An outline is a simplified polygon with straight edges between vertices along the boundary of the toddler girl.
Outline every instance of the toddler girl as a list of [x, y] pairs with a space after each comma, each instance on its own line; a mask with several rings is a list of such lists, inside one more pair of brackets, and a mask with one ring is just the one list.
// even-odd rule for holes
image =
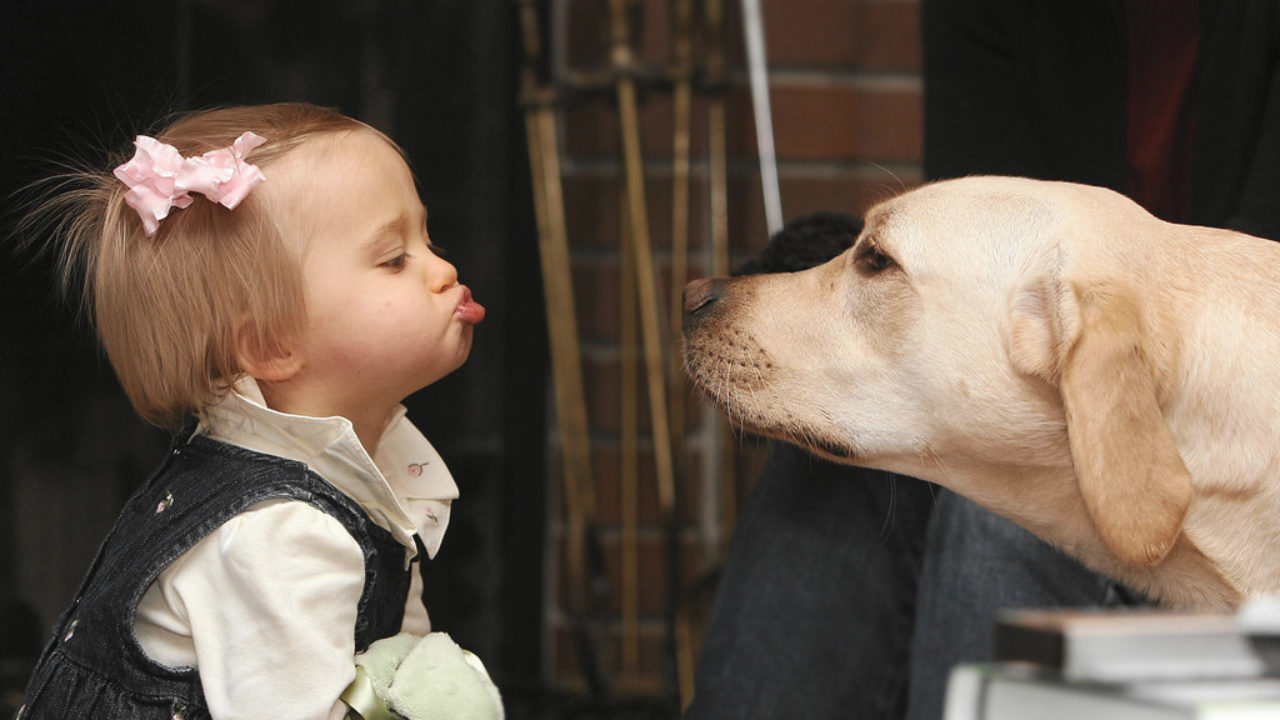
[[88, 314], [125, 391], [143, 419], [177, 431], [166, 459], [124, 508], [31, 678], [20, 718], [38, 719], [342, 718], [347, 712], [339, 697], [355, 676], [354, 657], [375, 641], [404, 632], [425, 636], [430, 630], [415, 562], [438, 551], [458, 488], [435, 450], [404, 416], [401, 400], [462, 365], [483, 312], [450, 264], [434, 254], [426, 229], [426, 212], [400, 149], [382, 133], [339, 113], [301, 103], [213, 110], [181, 118], [154, 138], [138, 136], [132, 158], [109, 173], [87, 173], [84, 189], [63, 193], [42, 208], [58, 217], [63, 284], [82, 281]]

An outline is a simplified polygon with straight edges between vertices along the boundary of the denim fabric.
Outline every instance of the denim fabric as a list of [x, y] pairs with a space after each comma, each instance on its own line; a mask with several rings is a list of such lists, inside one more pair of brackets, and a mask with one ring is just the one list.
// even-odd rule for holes
[[942, 715], [949, 672], [957, 663], [989, 661], [991, 631], [998, 612], [1003, 608], [1098, 607], [1146, 604], [1146, 600], [1112, 580], [1089, 569], [1011, 521], [997, 515], [952, 492], [939, 489], [934, 518], [930, 524], [920, 584], [912, 657], [908, 720], [938, 720]]
[[932, 506], [931, 486], [918, 480], [824, 462], [791, 445], [774, 442], [762, 472], [747, 499], [732, 540], [695, 677], [694, 697], [685, 717], [695, 720], [803, 719], [808, 720], [893, 717], [903, 714], [913, 609], [928, 516]]
[[366, 575], [354, 634], [357, 650], [364, 650], [374, 641], [399, 632], [410, 582], [403, 547], [385, 530], [376, 526], [354, 501], [299, 463], [253, 452], [198, 436], [187, 441], [187, 432], [178, 437], [162, 465], [126, 505], [95, 560], [73, 604], [60, 619], [28, 685], [21, 720], [65, 720], [72, 718], [151, 720], [208, 718], [198, 672], [191, 668], [168, 668], [149, 659], [138, 642], [133, 628], [136, 606], [146, 589], [164, 568], [227, 520], [264, 499], [289, 498], [307, 502], [337, 519], [364, 550]]
[[822, 462], [793, 446], [775, 443], [741, 516], [725, 564], [695, 679], [694, 695], [686, 720], [777, 718], [815, 720], [886, 719], [937, 720], [941, 717], [947, 677], [955, 662], [987, 659], [990, 625], [1000, 607], [1100, 606], [1143, 602], [1117, 584], [1089, 570], [1021, 528], [951, 492], [915, 479]]

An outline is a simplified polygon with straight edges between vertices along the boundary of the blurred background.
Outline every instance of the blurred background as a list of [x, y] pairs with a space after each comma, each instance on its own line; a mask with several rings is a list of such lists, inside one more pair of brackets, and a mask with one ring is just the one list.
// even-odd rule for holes
[[[465, 367], [407, 401], [411, 417], [446, 457], [462, 491], [443, 550], [424, 570], [432, 623], [483, 658], [503, 692], [509, 718], [677, 716], [736, 509], [764, 455], [760, 440], [732, 432], [709, 406], [685, 391], [678, 372], [678, 290], [688, 278], [724, 273], [764, 247], [769, 237], [740, 4], [715, 0], [566, 0], [520, 3], [504, 0], [246, 0], [109, 3], [68, 0], [6, 4], [0, 30], [0, 189], [8, 222], [22, 211], [13, 194], [67, 162], [99, 162], [175, 112], [215, 105], [301, 100], [331, 106], [382, 129], [406, 149], [431, 215], [431, 234], [489, 312]], [[84, 326], [55, 298], [48, 264], [6, 251], [0, 267], [0, 497], [0, 670], [11, 701], [58, 612], [68, 602], [121, 504], [155, 464], [168, 438], [137, 420]], [[824, 209], [852, 213], [921, 181], [920, 58], [916, 0], [762, 0], [761, 13], [782, 218]]]

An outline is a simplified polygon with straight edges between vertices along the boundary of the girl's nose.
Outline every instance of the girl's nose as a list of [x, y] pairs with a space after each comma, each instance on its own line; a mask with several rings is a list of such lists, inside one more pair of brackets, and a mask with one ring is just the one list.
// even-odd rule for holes
[[433, 292], [443, 292], [457, 283], [457, 270], [452, 264], [431, 252], [428, 262], [428, 280], [430, 288]]

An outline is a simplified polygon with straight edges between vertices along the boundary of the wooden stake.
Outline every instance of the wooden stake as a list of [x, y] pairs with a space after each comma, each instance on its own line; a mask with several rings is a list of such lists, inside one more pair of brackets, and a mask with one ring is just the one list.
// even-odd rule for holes
[[552, 365], [554, 397], [562, 450], [567, 542], [566, 572], [571, 615], [582, 625], [573, 630], [580, 664], [592, 694], [603, 694], [603, 683], [588, 630], [590, 602], [587, 546], [593, 536], [595, 505], [590, 466], [590, 451], [580, 352], [574, 304], [554, 108], [555, 94], [538, 83], [538, 64], [541, 52], [536, 6], [532, 0], [520, 0], [525, 58], [522, 87], [538, 237]]
[[631, 232], [627, 194], [623, 188], [620, 192], [621, 221], [620, 288], [621, 397], [620, 440], [620, 477], [621, 625], [621, 664], [624, 677], [637, 677], [639, 668], [638, 451], [637, 287], [634, 265], [634, 241]]
[[671, 360], [669, 405], [671, 409], [673, 443], [678, 466], [683, 460], [685, 424], [685, 389], [683, 368], [679, 349], [682, 345], [682, 289], [688, 281], [688, 258], [691, 113], [692, 95], [692, 0], [675, 0], [673, 29], [674, 41], [673, 47], [674, 57], [672, 179], [671, 281], [669, 304], [672, 351], [668, 354]]
[[619, 70], [616, 82], [616, 88], [623, 149], [627, 203], [633, 245], [647, 381], [659, 499], [662, 509], [669, 512], [674, 500], [674, 476], [668, 413], [659, 302], [648, 223], [635, 83], [629, 72], [633, 61], [628, 36], [625, 0], [610, 0], [614, 45], [614, 61]]
[[[727, 88], [727, 70], [724, 45], [725, 22], [721, 0], [706, 0], [704, 7], [707, 36], [706, 75], [712, 94], [708, 101], [708, 142], [710, 202], [710, 275], [721, 278], [729, 273], [726, 128], [725, 96]], [[734, 445], [731, 429], [718, 413], [714, 418], [719, 488], [721, 516], [721, 555], [727, 551], [727, 543], [736, 518], [737, 498]]]

